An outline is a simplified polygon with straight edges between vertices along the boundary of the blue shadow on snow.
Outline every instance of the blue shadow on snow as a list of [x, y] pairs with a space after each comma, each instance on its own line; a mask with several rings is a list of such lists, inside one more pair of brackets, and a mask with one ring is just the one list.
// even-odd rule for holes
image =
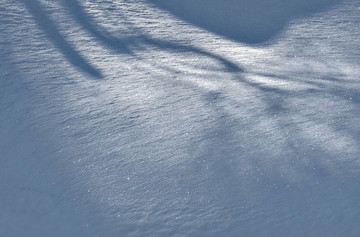
[[161, 8], [170, 12], [176, 16], [194, 25], [205, 29], [209, 31], [236, 41], [249, 44], [261, 44], [265, 43], [281, 32], [290, 21], [297, 18], [305, 17], [312, 14], [326, 9], [343, 0], [246, 0], [225, 0], [223, 1], [215, 0], [147, 0]]
[[101, 78], [102, 76], [99, 70], [97, 69], [88, 62], [75, 50], [59, 31], [55, 23], [47, 16], [46, 11], [42, 7], [38, 0], [24, 0], [22, 1], [30, 13], [33, 17], [37, 24], [44, 32], [47, 37], [53, 44], [65, 57], [71, 64], [94, 77]]

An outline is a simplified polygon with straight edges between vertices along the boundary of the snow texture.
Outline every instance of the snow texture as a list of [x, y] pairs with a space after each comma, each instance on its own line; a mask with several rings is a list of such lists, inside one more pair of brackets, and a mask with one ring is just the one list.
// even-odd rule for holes
[[360, 230], [360, 26], [360, 2], [356, 0], [222, 0], [170, 0], [98, 1], [76, 0], [0, 0], [0, 161], [0, 236], [277, 236], [360, 236]]

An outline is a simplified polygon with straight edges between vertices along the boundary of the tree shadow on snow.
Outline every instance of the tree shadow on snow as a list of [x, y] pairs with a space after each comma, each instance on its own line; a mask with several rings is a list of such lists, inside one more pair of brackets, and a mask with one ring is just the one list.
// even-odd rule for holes
[[[190, 52], [211, 58], [217, 61], [224, 66], [227, 70], [232, 71], [243, 71], [239, 66], [227, 59], [221, 56], [212, 53], [200, 48], [195, 47], [190, 45], [186, 45], [175, 42], [168, 41], [161, 39], [157, 39], [145, 34], [139, 29], [132, 29], [138, 35], [135, 37], [130, 37], [118, 38], [113, 36], [96, 23], [85, 11], [81, 5], [78, 0], [64, 0], [64, 5], [69, 9], [77, 23], [83, 27], [87, 31], [92, 34], [95, 38], [105, 46], [117, 52], [124, 53], [131, 53], [131, 48], [135, 46], [139, 49], [139, 44], [145, 43], [144, 44], [158, 48], [162, 50], [174, 52]], [[134, 28], [129, 21], [125, 23], [129, 29]], [[120, 15], [123, 13], [119, 12], [118, 14]]]
[[102, 78], [101, 72], [92, 65], [71, 45], [61, 33], [55, 23], [48, 17], [46, 12], [41, 5], [38, 0], [33, 0], [29, 1], [27, 0], [22, 1], [30, 13], [33, 17], [37, 24], [44, 32], [47, 37], [53, 44], [65, 57], [68, 61], [70, 63], [77, 68], [86, 73], [96, 78]]
[[296, 18], [301, 18], [325, 9], [341, 1], [342, 0], [290, 0], [286, 1], [274, 0], [228, 0], [224, 1], [212, 0], [184, 0], [180, 1], [174, 0], [147, 0], [157, 6], [168, 11], [182, 19], [192, 24], [200, 27], [217, 34], [224, 36], [233, 40], [249, 44], [260, 44], [265, 43], [284, 29], [288, 22]]
[[105, 30], [94, 21], [91, 18], [85, 11], [77, 0], [63, 0], [64, 6], [70, 11], [71, 15], [76, 21], [80, 25], [96, 39], [100, 42], [105, 46], [112, 50], [113, 50], [117, 53], [123, 53], [130, 54], [131, 52], [128, 46], [130, 41], [128, 39], [115, 37]]
[[[76, 0], [63, 0], [62, 3], [65, 8], [69, 11], [71, 17], [100, 44], [118, 54], [133, 54], [132, 49], [141, 49], [140, 44], [144, 44], [150, 46], [166, 51], [173, 52], [190, 52], [199, 55], [211, 58], [219, 62], [227, 71], [243, 71], [238, 65], [223, 57], [205, 50], [197, 47], [155, 38], [145, 34], [137, 29], [135, 30], [136, 36], [128, 37], [116, 37], [99, 25], [90, 15], [86, 13], [83, 6]], [[65, 36], [61, 33], [53, 20], [47, 15], [46, 11], [38, 0], [27, 1], [21, 0], [35, 20], [37, 24], [44, 32], [47, 37], [53, 44], [65, 57], [68, 61], [70, 63], [77, 68], [95, 78], [103, 78], [102, 72], [89, 62], [67, 41]], [[123, 23], [127, 24], [128, 28], [132, 28], [130, 23]]]

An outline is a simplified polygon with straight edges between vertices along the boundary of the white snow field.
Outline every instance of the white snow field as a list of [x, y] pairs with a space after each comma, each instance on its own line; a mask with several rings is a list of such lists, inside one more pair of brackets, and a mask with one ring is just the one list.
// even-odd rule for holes
[[81, 236], [234, 236], [315, 237], [360, 236], [360, 0], [131, 0], [0, 0], [0, 237]]

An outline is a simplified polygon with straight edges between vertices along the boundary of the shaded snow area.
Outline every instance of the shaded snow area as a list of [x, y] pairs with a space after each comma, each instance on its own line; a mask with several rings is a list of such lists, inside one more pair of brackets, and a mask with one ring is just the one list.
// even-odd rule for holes
[[356, 0], [131, 0], [0, 0], [0, 236], [103, 236], [107, 237], [130, 236], [272, 236], [277, 237], [360, 236], [360, 2]]

